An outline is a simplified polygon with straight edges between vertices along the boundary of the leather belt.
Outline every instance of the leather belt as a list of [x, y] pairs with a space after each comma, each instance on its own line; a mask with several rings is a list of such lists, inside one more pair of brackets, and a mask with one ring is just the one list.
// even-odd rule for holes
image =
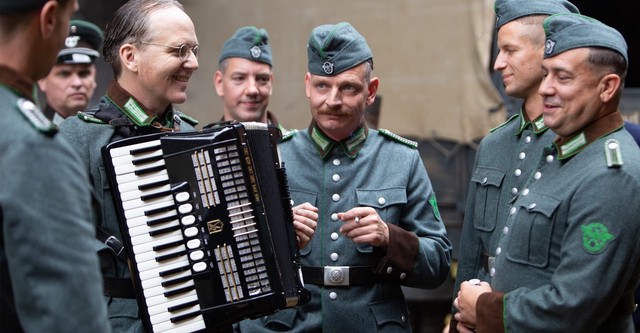
[[131, 278], [118, 278], [106, 276], [103, 276], [104, 295], [110, 297], [123, 298], [136, 299], [134, 287]]
[[362, 285], [370, 285], [381, 282], [383, 280], [373, 272], [371, 266], [326, 266], [322, 267], [302, 266], [302, 272], [305, 284], [306, 283], [323, 286], [345, 286], [343, 287]]

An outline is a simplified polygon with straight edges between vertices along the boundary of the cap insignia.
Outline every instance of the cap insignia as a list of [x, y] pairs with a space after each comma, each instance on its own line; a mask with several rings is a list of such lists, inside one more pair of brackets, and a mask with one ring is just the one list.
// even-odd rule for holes
[[80, 36], [68, 36], [65, 41], [65, 45], [67, 48], [71, 48], [76, 47], [80, 39]]
[[554, 47], [556, 43], [553, 40], [549, 39], [546, 41], [545, 48], [545, 53], [547, 54], [551, 54], [553, 51]]
[[258, 58], [261, 56], [262, 51], [258, 46], [254, 46], [250, 49], [251, 55], [252, 57], [257, 59]]
[[323, 69], [326, 74], [332, 74], [334, 70], [334, 64], [330, 62], [325, 62], [322, 66]]

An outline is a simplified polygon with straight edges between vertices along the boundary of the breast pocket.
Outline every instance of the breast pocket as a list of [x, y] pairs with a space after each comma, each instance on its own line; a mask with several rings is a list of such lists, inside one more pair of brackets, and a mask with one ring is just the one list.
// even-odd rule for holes
[[518, 211], [514, 221], [509, 227], [510, 239], [507, 248], [507, 259], [513, 262], [519, 263], [541, 268], [546, 267], [549, 261], [549, 254], [553, 229], [555, 225], [555, 213], [562, 200], [540, 193], [532, 193], [525, 196], [518, 198], [514, 206]]
[[[407, 202], [406, 191], [404, 187], [392, 187], [394, 188], [374, 189], [356, 189], [356, 194], [358, 206], [375, 208], [381, 219], [387, 223], [397, 225], [400, 218], [402, 208]], [[362, 253], [367, 253], [372, 252], [372, 247], [368, 244], [358, 244], [357, 247], [358, 251]]]
[[472, 186], [476, 186], [475, 194], [474, 221], [474, 225], [477, 230], [488, 232], [493, 231], [496, 225], [497, 216], [501, 201], [507, 200], [501, 197], [501, 187], [506, 173], [500, 169], [481, 167], [480, 166], [475, 169], [471, 178]]

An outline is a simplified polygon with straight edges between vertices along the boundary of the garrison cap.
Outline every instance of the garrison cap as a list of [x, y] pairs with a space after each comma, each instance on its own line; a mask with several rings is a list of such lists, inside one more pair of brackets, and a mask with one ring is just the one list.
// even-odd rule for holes
[[269, 43], [269, 37], [267, 32], [265, 29], [261, 29], [251, 26], [246, 26], [238, 29], [223, 45], [219, 59], [219, 63], [223, 61], [224, 59], [232, 57], [239, 57], [258, 62], [261, 62], [272, 66], [272, 60], [271, 47]]
[[564, 0], [496, 0], [494, 4], [494, 10], [496, 14], [496, 29], [498, 29], [505, 24], [522, 17], [533, 15], [551, 15], [559, 13], [579, 13], [578, 8], [568, 1]]
[[627, 45], [625, 39], [618, 31], [604, 24], [597, 20], [587, 16], [576, 14], [557, 14], [549, 17], [544, 20], [543, 25], [545, 31], [546, 37], [545, 51], [544, 58], [548, 58], [572, 49], [586, 47], [598, 47], [610, 49], [619, 53], [624, 57], [628, 64]]
[[94, 63], [95, 59], [100, 56], [100, 51], [103, 41], [103, 33], [101, 29], [94, 24], [83, 20], [71, 20], [69, 28], [68, 36], [65, 41], [65, 47], [58, 53], [57, 64], [89, 64]]
[[332, 76], [354, 67], [368, 60], [372, 59], [372, 52], [363, 36], [350, 24], [346, 22], [342, 22], [334, 25], [329, 24], [319, 26], [313, 29], [310, 35], [307, 47], [308, 59], [308, 71], [312, 74], [324, 76]]
[[0, 15], [8, 15], [15, 14], [38, 8], [42, 7], [48, 0], [0, 0]]

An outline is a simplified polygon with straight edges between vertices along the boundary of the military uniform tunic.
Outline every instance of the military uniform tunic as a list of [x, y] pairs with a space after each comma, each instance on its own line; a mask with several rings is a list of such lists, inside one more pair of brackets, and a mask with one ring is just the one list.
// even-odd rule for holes
[[636, 199], [640, 189], [640, 150], [629, 134], [622, 129], [622, 119], [618, 112], [598, 120], [572, 138], [554, 141], [554, 145], [546, 148], [528, 182], [512, 203], [507, 221], [501, 231], [502, 236], [496, 249], [495, 272], [491, 284], [494, 292], [481, 295], [478, 301], [478, 332], [632, 332], [633, 292], [640, 278], [640, 205]]
[[5, 332], [110, 332], [105, 306], [101, 299], [102, 285], [98, 261], [92, 245], [95, 235], [95, 230], [92, 223], [91, 196], [87, 173], [78, 157], [57, 132], [57, 128], [42, 114], [29, 97], [34, 84], [9, 68], [0, 66], [0, 108], [2, 112], [0, 119], [0, 227], [0, 331]]
[[[377, 283], [344, 287], [306, 284], [312, 295], [310, 303], [252, 321], [240, 322], [242, 332], [276, 331], [299, 332], [410, 332], [410, 323], [401, 285], [422, 288], [435, 288], [443, 282], [449, 271], [451, 247], [438, 211], [434, 193], [422, 160], [417, 150], [390, 138], [390, 133], [362, 128], [345, 142], [334, 143], [313, 126], [308, 131], [293, 133], [280, 144], [282, 160], [285, 164], [293, 206], [307, 202], [319, 208], [318, 226], [309, 245], [300, 250], [302, 265], [315, 267], [334, 266], [369, 266], [371, 275], [379, 279]], [[336, 215], [358, 206], [373, 207], [389, 226], [389, 243], [387, 253], [368, 244], [356, 244], [339, 232], [342, 223]]]
[[522, 110], [518, 115], [511, 117], [506, 123], [495, 129], [481, 141], [477, 150], [468, 193], [459, 255], [454, 298], [461, 282], [475, 278], [490, 282], [493, 258], [501, 235], [500, 231], [507, 219], [510, 200], [523, 190], [523, 186], [536, 165], [538, 156], [544, 147], [550, 144], [555, 135], [545, 127], [542, 116], [530, 122]]
[[[155, 127], [160, 122], [167, 128], [177, 127], [179, 122], [180, 130], [194, 130], [194, 126], [183, 120], [184, 116], [171, 108], [166, 111], [166, 120], [158, 119], [137, 119], [124, 105], [135, 100], [114, 81], [99, 104], [83, 113], [79, 113], [77, 117], [71, 117], [63, 121], [60, 128], [61, 132], [78, 152], [85, 167], [89, 170], [98, 198], [102, 203], [98, 226], [108, 234], [122, 240], [120, 229], [112, 196], [101, 153], [101, 149], [107, 144], [124, 138], [159, 132]], [[142, 332], [142, 326], [139, 316], [137, 304], [135, 298], [126, 298], [105, 296], [109, 312], [109, 316], [115, 332]], [[93, 250], [100, 254], [102, 268], [104, 276], [130, 279], [130, 272], [126, 262], [116, 257], [110, 247], [95, 238]]]

